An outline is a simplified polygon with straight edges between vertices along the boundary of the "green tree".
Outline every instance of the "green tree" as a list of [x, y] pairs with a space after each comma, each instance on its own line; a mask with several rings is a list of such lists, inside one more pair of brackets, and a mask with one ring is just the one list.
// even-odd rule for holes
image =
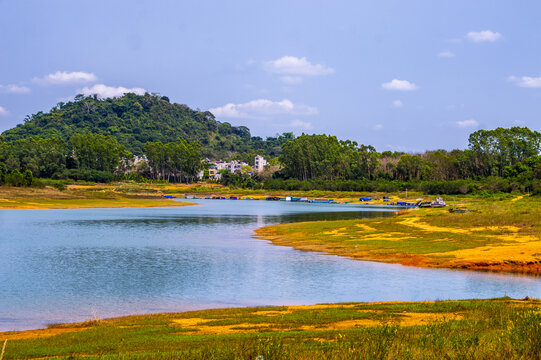
[[103, 171], [105, 172], [114, 173], [124, 159], [131, 157], [131, 154], [125, 150], [124, 146], [119, 144], [113, 137], [90, 133], [85, 133], [81, 134], [76, 134], [71, 137], [69, 143], [72, 150], [77, 169]]
[[14, 186], [19, 187], [23, 185], [24, 183], [24, 179], [23, 174], [20, 173], [19, 170], [13, 170], [11, 173], [6, 176], [6, 183], [11, 185]]
[[6, 179], [7, 169], [5, 163], [1, 162], [0, 163], [0, 185], [2, 185], [6, 183]]
[[33, 176], [32, 171], [27, 169], [24, 173], [23, 176], [23, 185], [26, 186], [31, 186], [33, 182]]

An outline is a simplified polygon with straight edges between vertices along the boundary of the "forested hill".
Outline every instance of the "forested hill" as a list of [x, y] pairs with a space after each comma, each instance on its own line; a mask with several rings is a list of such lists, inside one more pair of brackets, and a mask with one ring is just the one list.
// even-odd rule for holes
[[59, 103], [48, 112], [39, 112], [26, 118], [24, 123], [2, 133], [5, 141], [10, 141], [33, 137], [49, 138], [56, 137], [67, 141], [73, 134], [89, 132], [112, 136], [134, 154], [142, 154], [145, 142], [173, 142], [180, 138], [191, 141], [195, 140], [202, 146], [203, 154], [211, 158], [227, 158], [239, 153], [260, 152], [274, 157], [279, 153], [281, 144], [292, 134], [264, 140], [259, 137], [252, 137], [248, 128], [243, 126], [235, 127], [225, 122], [216, 121], [212, 113], [192, 110], [187, 105], [172, 103], [164, 96], [126, 94], [118, 98], [99, 99], [95, 96], [77, 95], [74, 100], [66, 103]]

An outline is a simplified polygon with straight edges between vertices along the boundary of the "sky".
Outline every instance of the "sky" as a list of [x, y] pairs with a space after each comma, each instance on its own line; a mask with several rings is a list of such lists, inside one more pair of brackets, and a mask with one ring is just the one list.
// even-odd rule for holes
[[82, 1], [0, 0], [0, 132], [22, 123], [27, 115], [48, 110], [80, 93], [109, 97], [120, 96], [126, 92], [156, 92], [195, 109], [210, 110], [219, 121], [249, 127], [253, 136], [267, 137], [284, 132], [330, 134], [385, 150], [412, 152], [439, 149], [466, 148], [468, 135], [473, 131], [499, 127], [524, 126], [541, 131], [541, 2], [536, 0], [370, 1], [258, 1], [160, 1], [106, 0]]

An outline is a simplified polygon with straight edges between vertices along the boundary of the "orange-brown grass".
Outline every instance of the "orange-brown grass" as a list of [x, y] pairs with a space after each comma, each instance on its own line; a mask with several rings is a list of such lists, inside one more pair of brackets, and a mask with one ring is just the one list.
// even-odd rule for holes
[[256, 230], [256, 237], [269, 240], [278, 245], [291, 246], [301, 250], [316, 251], [350, 257], [355, 259], [396, 263], [415, 266], [457, 268], [520, 272], [541, 275], [541, 198], [526, 197], [513, 201], [471, 201], [468, 205], [470, 209], [478, 211], [465, 213], [450, 213], [444, 209], [420, 209], [394, 218], [311, 222], [276, 225], [266, 227]]
[[0, 209], [62, 209], [85, 208], [113, 208], [136, 207], [159, 207], [182, 206], [190, 205], [189, 203], [176, 201], [162, 198], [158, 196], [129, 195], [107, 190], [91, 191], [75, 188], [61, 191], [51, 187], [41, 188], [27, 188], [0, 186]]

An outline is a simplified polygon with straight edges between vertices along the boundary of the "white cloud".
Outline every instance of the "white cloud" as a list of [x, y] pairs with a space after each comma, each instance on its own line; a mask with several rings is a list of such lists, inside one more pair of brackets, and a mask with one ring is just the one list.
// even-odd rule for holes
[[72, 72], [58, 71], [55, 73], [49, 74], [41, 78], [35, 78], [32, 80], [36, 83], [46, 85], [61, 85], [87, 83], [89, 83], [97, 81], [97, 77], [93, 73], [81, 72]]
[[413, 83], [406, 80], [393, 79], [391, 82], [384, 83], [381, 85], [383, 89], [397, 91], [412, 91], [418, 89], [417, 85]]
[[0, 116], [5, 116], [9, 115], [9, 113], [4, 107], [0, 106]]
[[21, 86], [12, 84], [8, 85], [0, 85], [0, 92], [6, 93], [19, 94], [26, 94], [31, 92], [30, 88], [29, 88], [25, 86]]
[[456, 125], [460, 128], [476, 127], [479, 126], [479, 122], [474, 119], [468, 119], [470, 120], [458, 121], [457, 120]]
[[123, 96], [126, 93], [134, 93], [138, 95], [144, 95], [146, 92], [146, 90], [141, 88], [126, 88], [121, 86], [117, 87], [107, 86], [103, 84], [97, 84], [91, 87], [85, 87], [77, 92], [87, 96], [97, 94], [101, 98], [110, 98]]
[[290, 100], [286, 99], [279, 101], [273, 101], [266, 99], [258, 99], [240, 104], [236, 104], [230, 103], [220, 107], [208, 109], [209, 111], [219, 118], [263, 118], [270, 115], [290, 114], [291, 115], [313, 115], [318, 114], [317, 108], [299, 104], [293, 104]]
[[310, 122], [303, 121], [298, 119], [294, 119], [290, 124], [290, 126], [297, 128], [303, 129], [305, 130], [309, 130], [313, 128], [312, 123]]
[[537, 77], [521, 76], [523, 77], [509, 76], [508, 80], [517, 84], [518, 86], [528, 88], [541, 88], [541, 77]]
[[438, 53], [437, 56], [443, 58], [451, 58], [455, 56], [455, 54], [453, 52], [446, 50]]
[[292, 56], [284, 56], [276, 60], [268, 61], [264, 63], [265, 70], [269, 72], [278, 74], [312, 76], [334, 74], [334, 69], [325, 66], [321, 64], [313, 64], [308, 61], [306, 57], [299, 58]]
[[392, 107], [397, 108], [402, 108], [404, 105], [402, 101], [400, 100], [395, 100], [394, 102], [393, 100]]
[[382, 129], [384, 128], [382, 124], [376, 124], [373, 126], [373, 130], [378, 131], [384, 130]]
[[469, 32], [466, 36], [468, 39], [474, 42], [494, 42], [500, 39], [502, 36], [501, 34], [497, 32], [493, 32], [489, 30], [482, 30], [484, 31], [474, 32]]
[[284, 83], [290, 85], [297, 85], [302, 83], [303, 82], [303, 78], [299, 76], [283, 76], [279, 79]]

